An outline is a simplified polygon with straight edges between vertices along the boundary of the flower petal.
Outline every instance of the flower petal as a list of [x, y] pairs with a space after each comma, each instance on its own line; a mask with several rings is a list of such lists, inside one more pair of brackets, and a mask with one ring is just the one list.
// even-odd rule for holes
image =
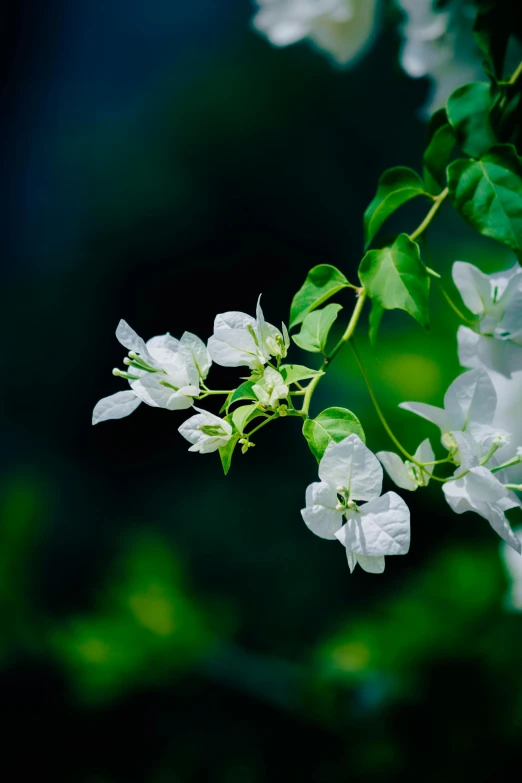
[[[212, 361], [206, 345], [199, 337], [189, 332], [185, 332], [182, 336], [180, 343], [180, 351], [189, 359], [196, 369], [196, 379], [190, 377], [191, 382], [195, 384], [199, 384], [199, 378], [204, 380], [207, 376], [212, 363]], [[189, 375], [192, 375], [189, 370]]]
[[124, 320], [120, 320], [116, 332], [116, 336], [119, 342], [130, 351], [134, 351], [139, 354], [152, 366], [157, 367], [158, 365], [149, 352], [144, 341]]
[[388, 492], [381, 497], [362, 506], [358, 512], [353, 511], [347, 513], [347, 521], [343, 528], [335, 535], [349, 549], [357, 555], [379, 556], [384, 555], [399, 555], [408, 553], [410, 542], [410, 513], [405, 501], [393, 492]]
[[[413, 456], [418, 462], [425, 463], [433, 462], [435, 459], [435, 457], [429, 438], [426, 438], [419, 446]], [[434, 472], [433, 471], [433, 466], [429, 466], [425, 469], [430, 473]]]
[[507, 519], [501, 509], [495, 506], [486, 506], [484, 515], [495, 532], [514, 550], [520, 554], [522, 551], [522, 542], [514, 533]]
[[487, 520], [498, 535], [518, 552], [522, 551], [520, 542], [514, 534], [505, 515], [504, 511], [519, 505], [520, 501], [502, 485], [492, 473], [483, 466], [479, 466], [472, 469], [456, 481], [449, 481], [442, 486], [447, 501], [452, 509], [459, 514], [468, 511], [473, 511]]
[[406, 465], [401, 458], [396, 453], [390, 452], [378, 452], [376, 455], [384, 467], [389, 476], [396, 485], [404, 489], [411, 491], [415, 491], [419, 485], [411, 478]]
[[425, 419], [437, 425], [443, 433], [449, 430], [447, 416], [445, 410], [429, 404], [413, 402], [404, 402], [399, 404], [399, 407], [420, 416]]
[[509, 304], [506, 308], [505, 312], [494, 333], [497, 339], [519, 339], [522, 331], [522, 278], [521, 278], [516, 289], [506, 292], [505, 297], [509, 296]]
[[213, 361], [222, 366], [230, 367], [245, 366], [252, 368], [260, 363], [264, 363], [265, 359], [260, 354], [259, 349], [252, 336], [247, 330], [227, 328], [215, 332], [208, 342], [208, 351]]
[[180, 367], [178, 354], [179, 348], [179, 341], [168, 334], [156, 336], [147, 341], [146, 346], [149, 353], [158, 364], [163, 367], [173, 364]]
[[358, 435], [353, 434], [338, 443], [331, 441], [328, 445], [319, 465], [319, 477], [335, 489], [341, 487], [348, 490], [350, 499], [362, 501], [371, 500], [379, 496], [382, 488], [383, 470], [375, 455], [364, 445]]
[[489, 304], [492, 300], [492, 288], [489, 277], [476, 267], [470, 263], [458, 261], [453, 264], [452, 273], [453, 280], [462, 297], [463, 302], [470, 312], [477, 315], [481, 315], [485, 313]]
[[113, 419], [119, 419], [128, 416], [138, 407], [141, 402], [140, 398], [130, 391], [122, 391], [101, 399], [96, 405], [93, 411], [92, 420], [92, 424], [94, 425], [103, 421]]
[[[187, 396], [186, 392], [179, 389], [174, 389], [170, 386], [165, 386], [164, 383], [170, 380], [169, 376], [162, 373], [150, 373], [143, 376], [138, 380], [131, 383], [131, 386], [134, 392], [139, 395], [142, 400], [153, 407], [159, 407], [171, 410], [182, 410], [191, 407], [193, 402], [192, 396]], [[196, 387], [181, 387], [185, 390], [188, 389], [192, 390]], [[195, 397], [199, 393], [199, 389], [196, 389]]]
[[343, 519], [342, 512], [338, 512], [335, 508], [338, 502], [337, 495], [333, 489], [327, 484], [323, 482], [314, 482], [306, 489], [306, 508], [301, 510], [301, 514], [304, 521], [307, 526], [313, 533], [322, 538], [329, 539], [335, 539], [335, 534], [343, 524]]
[[357, 564], [357, 560], [356, 557], [353, 552], [352, 552], [347, 549], [346, 550], [345, 549], [349, 568], [351, 574], [354, 570]]
[[512, 373], [522, 369], [522, 347], [509, 341], [501, 340], [488, 336], [478, 334], [467, 327], [460, 325], [457, 333], [459, 362], [463, 367], [474, 368], [482, 368], [495, 371], [510, 379]]
[[255, 327], [255, 320], [253, 317], [241, 312], [235, 311], [229, 311], [218, 315], [217, 315], [214, 322], [214, 332], [220, 331], [224, 329], [244, 329], [246, 330], [249, 324]]
[[379, 574], [384, 572], [385, 566], [385, 559], [384, 555], [375, 557], [359, 554], [355, 554], [354, 557], [363, 570], [369, 573]]
[[444, 398], [444, 404], [451, 430], [465, 430], [472, 424], [488, 425], [492, 423], [497, 404], [497, 397], [495, 389], [489, 376], [484, 370], [474, 369], [460, 375], [449, 387]]

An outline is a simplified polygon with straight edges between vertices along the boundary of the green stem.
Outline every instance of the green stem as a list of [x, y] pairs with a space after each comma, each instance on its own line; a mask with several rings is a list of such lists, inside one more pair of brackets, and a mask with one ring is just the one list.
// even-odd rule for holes
[[495, 444], [493, 444], [486, 455], [480, 459], [480, 465], [483, 466], [487, 464], [487, 463], [500, 447], [499, 445]]
[[414, 241], [423, 234], [430, 224], [448, 195], [449, 191], [447, 186], [438, 196], [434, 197], [434, 201], [433, 205], [420, 225], [410, 235], [410, 239]]
[[359, 289], [358, 298], [350, 320], [344, 334], [332, 351], [325, 359], [324, 366], [328, 366], [346, 342], [348, 342], [354, 333], [357, 323], [362, 311], [367, 295], [365, 288]]
[[435, 465], [447, 463], [453, 461], [448, 457], [443, 459], [419, 463], [421, 462], [415, 463], [418, 465], [423, 467], [430, 466], [435, 466]]
[[[320, 375], [316, 375], [312, 380], [306, 388], [303, 403], [301, 410], [301, 414], [306, 417], [308, 417], [308, 414], [312, 395], [316, 387], [320, 380], [324, 376]], [[326, 359], [322, 366], [322, 371], [326, 366]]]
[[244, 433], [248, 438], [264, 426], [276, 418], [278, 418], [278, 414], [275, 414], [268, 417], [260, 424], [248, 433]]
[[[356, 289], [358, 293], [357, 301], [348, 325], [343, 335], [330, 354], [326, 356], [320, 370], [324, 373], [326, 369], [333, 360], [342, 347], [349, 341], [354, 332], [365, 302], [367, 293], [363, 287], [362, 289]], [[308, 418], [309, 409], [313, 393], [323, 375], [316, 375], [311, 381], [306, 388], [303, 403], [301, 410], [301, 414]]]
[[493, 473], [510, 467], [519, 464], [521, 461], [521, 457], [516, 456], [501, 465], [490, 468], [490, 471]]
[[422, 467], [403, 447], [393, 433], [384, 416], [379, 405], [374, 392], [368, 375], [361, 360], [354, 343], [353, 338], [350, 342], [350, 346], [365, 382], [373, 404], [383, 426], [391, 440], [407, 459]]
[[198, 400], [202, 400], [209, 396], [218, 395], [227, 395], [231, 394], [234, 390], [210, 390], [206, 389], [203, 394], [198, 396], [196, 399]]
[[509, 490], [518, 491], [522, 491], [522, 485], [512, 484], [505, 484], [504, 487]]
[[443, 283], [439, 283], [441, 292], [449, 305], [461, 320], [473, 326], [477, 323], [466, 317], [454, 303], [442, 284]]

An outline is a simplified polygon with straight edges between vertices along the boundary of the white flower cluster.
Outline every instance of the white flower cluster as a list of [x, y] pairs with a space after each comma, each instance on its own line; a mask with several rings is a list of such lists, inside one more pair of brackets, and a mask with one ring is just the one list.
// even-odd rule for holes
[[[513, 533], [505, 512], [522, 505], [513, 489], [506, 471], [522, 462], [522, 449], [512, 442], [512, 433], [500, 425], [497, 413], [498, 397], [492, 377], [499, 374], [510, 377], [522, 368], [522, 268], [517, 264], [505, 272], [487, 276], [469, 263], [455, 262], [453, 269], [453, 278], [467, 308], [477, 318], [473, 328], [460, 326], [458, 332], [459, 359], [463, 366], [473, 368], [459, 376], [449, 387], [444, 397], [444, 409], [423, 403], [405, 402], [399, 406], [435, 424], [440, 429], [442, 445], [449, 451], [447, 461], [456, 465], [453, 477], [443, 483], [443, 492], [450, 507], [457, 513], [472, 511], [484, 517], [503, 540], [518, 553], [522, 552], [520, 539]], [[429, 466], [419, 467], [419, 463], [434, 463], [433, 453], [425, 440], [411, 463], [404, 464], [397, 454], [381, 453], [377, 455], [396, 484], [405, 489], [413, 489], [427, 483]], [[522, 401], [522, 387], [518, 386], [519, 402]]]
[[[410, 543], [410, 514], [405, 501], [392, 491], [382, 495], [383, 465], [392, 480], [401, 488], [412, 492], [434, 480], [441, 482], [446, 501], [458, 515], [470, 510], [487, 520], [493, 529], [517, 554], [522, 550], [521, 540], [515, 534], [505, 513], [522, 505], [510, 470], [522, 465], [522, 447], [517, 446], [509, 420], [500, 421], [495, 377], [515, 385], [522, 376], [522, 268], [517, 264], [504, 273], [486, 275], [468, 263], [455, 262], [452, 277], [471, 315], [470, 326], [458, 328], [459, 361], [467, 368], [448, 388], [442, 409], [422, 402], [403, 402], [400, 407], [437, 425], [446, 456], [437, 460], [427, 438], [411, 456], [395, 441], [407, 460], [392, 452], [372, 453], [363, 442], [364, 435], [345, 429], [324, 430], [325, 419], [310, 420], [307, 413], [311, 394], [322, 371], [283, 363], [291, 343], [284, 323], [280, 330], [265, 321], [259, 300], [255, 317], [234, 310], [217, 315], [208, 345], [191, 333], [185, 332], [179, 341], [167, 334], [144, 341], [122, 320], [115, 335], [129, 353], [124, 360], [125, 370], [114, 369], [113, 374], [127, 380], [131, 388], [100, 400], [93, 411], [93, 423], [127, 416], [141, 403], [170, 410], [194, 409], [195, 413], [178, 427], [181, 435], [191, 444], [189, 451], [203, 453], [219, 452], [226, 473], [234, 447], [241, 443], [243, 454], [252, 446], [251, 435], [271, 420], [285, 415], [303, 416], [305, 438], [310, 424], [323, 433], [312, 449], [319, 459], [319, 482], [311, 483], [306, 492], [306, 506], [301, 513], [308, 528], [322, 538], [339, 540], [345, 548], [351, 572], [357, 563], [368, 573], [383, 573], [385, 556], [407, 554]], [[237, 389], [213, 391], [205, 385], [213, 361], [223, 367], [247, 367], [251, 373]], [[226, 396], [220, 416], [194, 405], [212, 394]], [[450, 466], [454, 475], [434, 476], [435, 465]], [[329, 408], [342, 414], [343, 427], [355, 418], [348, 410]], [[297, 411], [292, 404], [292, 395], [303, 395], [303, 408]], [[244, 429], [256, 419], [262, 419], [253, 429]], [[298, 381], [312, 379], [305, 389]]]
[[338, 539], [345, 547], [350, 571], [354, 570], [357, 563], [366, 571], [372, 573], [383, 573], [385, 564], [384, 559], [386, 555], [399, 555], [408, 553], [410, 542], [410, 513], [404, 501], [395, 492], [388, 492], [381, 496], [383, 471], [375, 455], [368, 449], [357, 435], [353, 434], [337, 443], [330, 442], [319, 464], [319, 482], [313, 483], [306, 490], [306, 508], [300, 512], [306, 524], [316, 535], [326, 539]]
[[114, 369], [113, 374], [128, 381], [131, 390], [118, 392], [99, 401], [93, 411], [93, 425], [109, 419], [118, 419], [130, 415], [143, 401], [150, 406], [174, 410], [188, 409], [193, 406], [197, 413], [179, 426], [179, 432], [192, 444], [188, 450], [203, 453], [213, 452], [226, 445], [233, 435], [233, 428], [230, 421], [194, 406], [194, 401], [202, 399], [213, 393], [204, 385], [213, 361], [224, 367], [246, 366], [252, 370], [256, 383], [252, 385], [253, 395], [263, 410], [271, 410], [278, 406], [278, 400], [287, 398], [289, 390], [280, 373], [275, 369], [266, 365], [272, 357], [279, 363], [286, 355], [290, 343], [286, 326], [282, 324], [282, 332], [265, 321], [259, 300], [255, 318], [244, 313], [233, 311], [220, 314], [215, 318], [214, 333], [206, 344], [195, 335], [185, 331], [180, 341], [167, 334], [154, 337], [146, 343], [122, 319], [117, 328], [116, 337], [129, 352], [123, 362], [127, 370]]
[[256, 0], [259, 8], [252, 22], [255, 29], [266, 36], [273, 45], [282, 47], [307, 39], [324, 52], [328, 54], [339, 64], [348, 64], [364, 51], [373, 36], [376, 24], [378, 0]]

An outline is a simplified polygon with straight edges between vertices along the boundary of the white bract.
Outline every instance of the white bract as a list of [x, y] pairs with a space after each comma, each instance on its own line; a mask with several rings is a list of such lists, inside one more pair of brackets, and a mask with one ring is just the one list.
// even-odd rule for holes
[[208, 348], [211, 357], [217, 364], [227, 367], [245, 366], [259, 371], [272, 355], [277, 358], [284, 358], [290, 345], [290, 341], [286, 326], [282, 324], [282, 333], [275, 327], [265, 321], [261, 307], [259, 297], [255, 318], [244, 313], [235, 311], [231, 311], [220, 314], [215, 318], [213, 336], [209, 339]]
[[329, 54], [340, 64], [345, 64], [353, 60], [360, 54], [370, 41], [375, 28], [378, 0], [257, 0], [259, 10], [253, 20], [253, 26], [267, 37], [274, 46], [286, 46], [307, 38], [321, 50]]
[[[399, 455], [393, 452], [378, 452], [376, 455], [386, 470], [388, 474], [397, 486], [412, 491], [416, 490], [420, 486], [427, 486], [431, 475], [433, 471], [433, 466], [428, 466], [421, 468], [416, 464], [408, 460], [404, 462]], [[434, 461], [435, 457], [429, 439], [427, 439], [422, 442], [413, 456], [417, 463], [429, 463]]]
[[193, 398], [200, 394], [200, 382], [206, 378], [211, 365], [211, 360], [205, 344], [195, 335], [185, 332], [180, 341], [167, 334], [151, 338], [146, 344], [123, 319], [119, 324], [116, 332], [117, 340], [130, 351], [124, 362], [128, 371], [113, 370], [113, 374], [128, 380], [132, 391], [119, 392], [99, 401], [93, 410], [93, 424], [109, 419], [123, 418], [133, 412], [142, 401], [151, 406], [175, 410], [188, 409], [193, 403]]
[[381, 497], [383, 470], [378, 460], [357, 435], [353, 434], [338, 443], [330, 442], [319, 464], [319, 477], [322, 481], [311, 484], [306, 490], [306, 507], [300, 512], [306, 524], [317, 536], [328, 539], [337, 538], [345, 547], [351, 572], [357, 563], [365, 570], [371, 573], [381, 573], [384, 569], [384, 555], [407, 554], [410, 542], [410, 513], [405, 503], [395, 492], [389, 492]]
[[[506, 599], [507, 608], [517, 611], [522, 611], [522, 556], [518, 553], [514, 551], [512, 547], [503, 543], [501, 546], [501, 557], [503, 561], [507, 575], [510, 581], [510, 589]], [[513, 532], [522, 543], [522, 528], [519, 528]]]
[[457, 334], [459, 363], [465, 368], [483, 368], [501, 375], [510, 378], [516, 373], [520, 374], [522, 370], [522, 346], [510, 340], [500, 340], [495, 337], [481, 334], [468, 327], [461, 325], [458, 329]]
[[286, 399], [289, 393], [289, 389], [280, 373], [271, 367], [266, 367], [262, 378], [257, 383], [253, 385], [252, 390], [261, 404], [268, 408], [275, 408], [279, 399]]
[[456, 513], [460, 514], [466, 511], [473, 511], [488, 520], [494, 531], [510, 546], [519, 553], [522, 549], [521, 543], [513, 532], [504, 512], [517, 506], [522, 508], [522, 504], [515, 494], [506, 488], [496, 476], [485, 465], [481, 466], [476, 442], [461, 432], [456, 432], [452, 434], [458, 445], [460, 457], [460, 465], [455, 472], [455, 480], [450, 480], [443, 485], [443, 491], [449, 505]]
[[409, 402], [400, 403], [399, 407], [414, 413], [435, 424], [440, 428], [442, 436], [442, 442], [448, 449], [453, 445], [450, 433], [457, 431], [467, 432], [479, 442], [484, 442], [489, 437], [497, 434], [497, 430], [492, 425], [497, 403], [497, 396], [492, 382], [488, 374], [483, 370], [475, 369], [460, 375], [449, 387], [444, 398], [444, 408], [439, 408], [435, 406], [423, 403]]
[[459, 261], [453, 264], [452, 274], [454, 282], [460, 293], [464, 303], [470, 312], [479, 317], [479, 333], [492, 335], [500, 339], [520, 340], [522, 345], [522, 269], [517, 261], [511, 269], [501, 272], [487, 275], [471, 264]]
[[453, 266], [453, 279], [467, 308], [479, 318], [477, 325], [478, 331], [462, 326], [458, 329], [459, 362], [466, 367], [481, 367], [498, 372], [509, 377], [516, 371], [522, 370], [522, 267], [517, 263], [511, 268], [502, 272], [487, 275], [472, 265], [464, 262], [456, 262]]
[[450, 0], [437, 7], [437, 0], [396, 0], [398, 6], [405, 12], [405, 19], [401, 29], [404, 40], [400, 58], [403, 69], [412, 78], [429, 77], [432, 81], [432, 92], [426, 110], [428, 114], [443, 106], [451, 93], [463, 83], [483, 79], [482, 58], [473, 36], [472, 28], [477, 9], [470, 0]]
[[229, 422], [207, 411], [195, 407], [193, 408], [199, 412], [187, 420], [178, 428], [179, 433], [192, 444], [188, 450], [192, 452], [207, 453], [213, 452], [226, 445], [232, 435], [232, 427]]

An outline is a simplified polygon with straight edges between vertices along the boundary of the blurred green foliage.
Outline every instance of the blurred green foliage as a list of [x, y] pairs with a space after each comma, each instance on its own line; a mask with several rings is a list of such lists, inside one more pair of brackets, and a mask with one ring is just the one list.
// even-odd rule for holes
[[113, 697], [123, 690], [157, 683], [190, 665], [206, 652], [213, 639], [202, 611], [182, 587], [179, 564], [164, 540], [140, 533], [125, 544], [125, 548], [111, 572], [111, 583], [97, 595], [98, 610], [89, 615], [75, 617], [63, 627], [53, 631], [52, 644], [62, 663], [68, 670], [74, 686], [83, 700], [89, 703]]

